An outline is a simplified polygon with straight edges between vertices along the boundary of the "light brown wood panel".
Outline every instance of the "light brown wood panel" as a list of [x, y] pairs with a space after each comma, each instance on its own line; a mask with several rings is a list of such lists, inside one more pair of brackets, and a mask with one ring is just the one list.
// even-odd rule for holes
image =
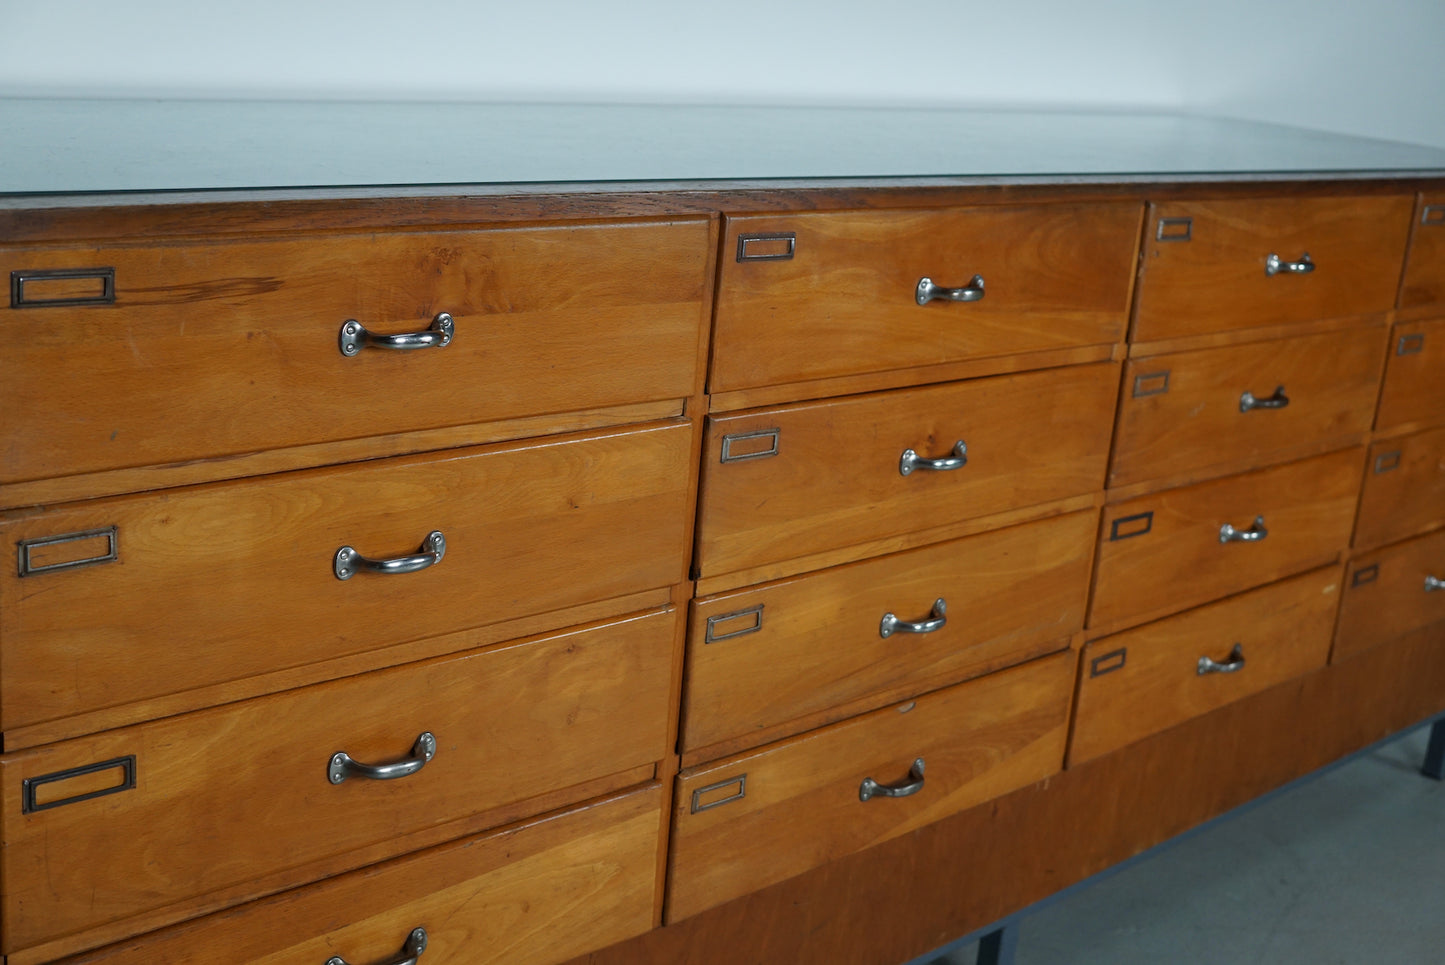
[[[1289, 460], [1291, 453], [1304, 454], [1360, 443], [1372, 424], [1384, 358], [1386, 331], [1379, 326], [1249, 345], [1130, 359], [1125, 368], [1109, 485], [1124, 486], [1151, 480], [1216, 475]], [[1284, 408], [1242, 408], [1246, 391], [1257, 400], [1276, 400], [1277, 394], [1287, 401]]]
[[1405, 309], [1439, 305], [1445, 306], [1445, 195], [1429, 192], [1421, 195], [1414, 214], [1414, 222], [1408, 256], [1399, 294], [1399, 308]]
[[421, 852], [63, 961], [65, 965], [317, 965], [336, 954], [353, 963], [389, 961], [415, 926], [427, 931], [425, 965], [477, 965], [508, 962], [549, 965], [645, 932], [651, 925], [663, 794], [656, 786]]
[[[972, 681], [742, 756], [680, 773], [675, 800], [667, 916], [671, 923], [850, 853], [883, 842], [1056, 773], [1061, 767], [1074, 673], [1074, 655], [1067, 651]], [[925, 758], [924, 786], [910, 797], [859, 799], [862, 782], [869, 777], [886, 786], [907, 782], [915, 758]], [[704, 791], [718, 783], [745, 780], [740, 798], [717, 804], [730, 790]], [[693, 811], [694, 792], [712, 808]]]
[[[7, 543], [117, 526], [118, 561], [18, 578], [13, 568], [0, 579], [0, 637], [5, 669], [0, 709], [7, 729], [464, 629], [673, 584], [685, 578], [693, 430], [683, 422], [638, 429], [457, 451], [74, 505], [22, 516], [0, 525], [0, 538]], [[373, 558], [412, 555], [433, 529], [446, 535], [446, 554], [437, 565], [417, 573], [360, 573], [343, 582], [333, 574], [333, 558], [343, 544]]]
[[[227, 456], [273, 448], [688, 396], [694, 391], [706, 310], [703, 295], [709, 261], [707, 220], [412, 233], [395, 231], [268, 240], [0, 249], [0, 271], [106, 266], [116, 269], [114, 305], [23, 309], [0, 315], [0, 482]], [[338, 341], [343, 323], [352, 318], [379, 335], [425, 330], [440, 311], [455, 318], [455, 335], [449, 346], [406, 352], [365, 349], [353, 358], [342, 355]]]
[[[705, 438], [696, 566], [701, 576], [708, 577], [910, 531], [923, 531], [960, 520], [1096, 491], [1102, 487], [1120, 366], [1104, 363], [862, 396], [709, 419]], [[777, 430], [777, 455], [723, 463], [720, 458], [726, 437], [771, 430]], [[900, 472], [900, 457], [908, 448], [927, 458], [949, 456], [958, 440], [966, 443], [968, 464], [957, 470]]]
[[1409, 436], [1376, 442], [1370, 448], [1353, 545], [1358, 549], [1369, 548], [1404, 539], [1445, 525], [1445, 427]]
[[1430, 579], [1445, 581], [1445, 532], [1437, 532], [1356, 556], [1349, 564], [1332, 657], [1336, 661], [1378, 646], [1382, 643], [1445, 618], [1445, 588], [1431, 589]]
[[[1068, 762], [1071, 767], [1327, 664], [1341, 591], [1342, 568], [1337, 565], [1299, 576], [1089, 643], [1083, 651]], [[1201, 658], [1238, 669], [1200, 673]], [[1235, 662], [1235, 645], [1242, 662]]]
[[[721, 258], [710, 390], [715, 392], [1118, 341], [1124, 332], [1140, 213], [1138, 203], [1120, 202], [869, 212], [815, 212], [727, 217]], [[742, 237], [788, 233], [796, 236], [792, 257], [779, 260], [738, 260]], [[984, 278], [985, 297], [968, 303], [933, 300], [921, 307], [914, 298], [921, 278], [952, 288], [967, 286], [976, 274]]]
[[[1151, 203], [1146, 214], [1132, 340], [1143, 341], [1336, 317], [1380, 313], [1392, 309], [1402, 269], [1414, 199], [1408, 196], [1245, 199]], [[1286, 271], [1267, 276], [1266, 258], [1273, 253], [1286, 262], [1298, 262], [1308, 252], [1316, 270], [1305, 275]], [[1183, 240], [1183, 218], [1190, 220], [1188, 240]]]
[[1445, 422], [1445, 320], [1400, 322], [1394, 326], [1387, 354], [1387, 367], [1376, 420], [1376, 428], [1381, 430], [1412, 423], [1428, 425]]
[[[801, 719], [815, 725], [919, 692], [1065, 647], [1068, 637], [1082, 627], [1098, 515], [1092, 510], [1025, 524], [697, 601], [692, 608], [685, 697], [684, 750], [690, 750], [760, 732]], [[886, 612], [908, 621], [926, 620], [938, 598], [946, 600], [945, 625], [929, 634], [895, 633], [883, 638], [880, 623]]]
[[[393, 855], [407, 851], [406, 835], [660, 759], [665, 753], [676, 612], [663, 611], [607, 625], [396, 668], [39, 748], [0, 758], [6, 855], [4, 870], [5, 953], [115, 921], [366, 846], [382, 845]], [[22, 814], [22, 781], [133, 755], [136, 784], [131, 790]], [[338, 785], [328, 781], [328, 762], [339, 750], [366, 764], [406, 759], [423, 731], [436, 735], [436, 755], [414, 774], [386, 782], [355, 776]]]
[[[1354, 448], [1281, 466], [1157, 493], [1104, 508], [1089, 626], [1102, 632], [1139, 623], [1334, 561], [1349, 544], [1360, 483], [1363, 449]], [[1249, 531], [1258, 516], [1263, 516], [1267, 537], [1251, 542], [1221, 542], [1222, 525]]]

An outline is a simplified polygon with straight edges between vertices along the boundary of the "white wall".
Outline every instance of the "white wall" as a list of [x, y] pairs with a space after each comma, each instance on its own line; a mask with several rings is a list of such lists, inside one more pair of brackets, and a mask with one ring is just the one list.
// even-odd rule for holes
[[701, 4], [680, 0], [528, 0], [519, 3], [385, 0], [251, 0], [245, 3], [202, 0], [0, 0], [0, 95], [263, 97], [691, 102], [1140, 107], [1263, 119], [1445, 147], [1445, 0], [903, 0], [730, 0]]

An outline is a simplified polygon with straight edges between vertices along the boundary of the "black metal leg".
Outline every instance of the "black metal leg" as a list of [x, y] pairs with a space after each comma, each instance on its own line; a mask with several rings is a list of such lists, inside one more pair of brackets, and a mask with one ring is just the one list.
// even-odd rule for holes
[[980, 938], [976, 961], [977, 965], [1014, 965], [1019, 935], [1019, 925], [1017, 921], [1012, 921]]
[[1424, 762], [1421, 770], [1422, 774], [1436, 780], [1441, 780], [1445, 775], [1445, 717], [1435, 721], [1432, 726]]

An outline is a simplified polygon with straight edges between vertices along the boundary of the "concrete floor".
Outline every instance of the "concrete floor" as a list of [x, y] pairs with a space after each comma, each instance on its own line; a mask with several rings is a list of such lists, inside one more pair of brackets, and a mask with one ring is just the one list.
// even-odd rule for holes
[[[1015, 965], [1427, 965], [1445, 963], [1445, 784], [1419, 775], [1429, 728], [1417, 730], [1376, 751], [1179, 842], [1023, 918]], [[977, 946], [964, 946], [932, 960], [940, 965], [974, 965]]]

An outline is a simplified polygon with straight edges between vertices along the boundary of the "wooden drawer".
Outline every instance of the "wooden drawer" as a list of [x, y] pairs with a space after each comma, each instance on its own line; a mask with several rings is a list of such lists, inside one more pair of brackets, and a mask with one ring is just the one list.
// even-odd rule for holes
[[[13, 568], [0, 581], [0, 640], [5, 670], [0, 708], [7, 729], [446, 633], [672, 584], [685, 577], [692, 428], [673, 422], [644, 428], [398, 459], [65, 506], [0, 524], [5, 545], [114, 529], [116, 560], [98, 565], [46, 569], [20, 577]], [[343, 581], [334, 572], [335, 557], [345, 545], [373, 558], [413, 555], [433, 530], [445, 534], [445, 554], [437, 565], [415, 573], [360, 573]], [[105, 535], [69, 543], [37, 543], [29, 549], [37, 567], [99, 554], [109, 545]]]
[[1110, 479], [1111, 487], [1185, 475], [1196, 476], [1252, 466], [1360, 442], [1371, 427], [1383, 361], [1385, 332], [1378, 327], [1252, 344], [1131, 359], [1126, 367]]
[[[1348, 545], [1360, 485], [1362, 449], [1354, 448], [1274, 468], [1162, 492], [1109, 506], [1104, 512], [1089, 625], [1103, 630], [1143, 622], [1334, 561]], [[1262, 515], [1267, 536], [1255, 540], [1225, 539], [1224, 525], [1248, 532]]]
[[[917, 532], [952, 522], [1102, 489], [1119, 368], [1105, 363], [854, 397], [709, 419], [705, 441], [697, 563], [702, 576], [733, 572], [749, 566], [791, 559], [900, 532]], [[953, 471], [902, 470], [902, 455], [909, 449], [926, 458], [949, 457], [960, 440], [967, 445], [967, 464]]]
[[1406, 309], [1445, 304], [1445, 196], [1426, 194], [1420, 199], [1399, 297], [1399, 308]]
[[1317, 668], [1327, 663], [1340, 595], [1341, 567], [1331, 566], [1090, 643], [1084, 649], [1069, 760], [1070, 767]]
[[[1408, 238], [1413, 199], [1408, 196], [1253, 199], [1152, 203], [1148, 207], [1132, 338], [1144, 341], [1384, 312], [1393, 308]], [[1306, 274], [1285, 269], [1268, 275], [1268, 259], [1274, 254], [1285, 263], [1300, 263], [1307, 252], [1315, 269]]]
[[1438, 532], [1383, 548], [1357, 557], [1349, 564], [1332, 659], [1337, 660], [1368, 649], [1445, 618], [1445, 588], [1432, 588], [1436, 581], [1445, 581], [1445, 532]]
[[[43, 303], [100, 292], [99, 281], [28, 280], [21, 309], [2, 314], [0, 363], [0, 483], [198, 459], [373, 435], [688, 396], [695, 386], [709, 248], [707, 221], [445, 232], [389, 232], [241, 242], [164, 243], [135, 246], [0, 249], [0, 273], [112, 268], [112, 304]], [[348, 319], [382, 335], [425, 330], [443, 311], [454, 318], [454, 337], [445, 347], [409, 352], [364, 349], [351, 358], [342, 353], [339, 338]]]
[[1445, 422], [1445, 320], [1400, 322], [1394, 326], [1388, 352], [1386, 374], [1376, 421], [1376, 428], [1381, 430], [1412, 423], [1435, 424]]
[[1403, 539], [1445, 525], [1445, 427], [1409, 436], [1376, 442], [1370, 449], [1354, 540], [1355, 548], [1368, 548]]
[[[697, 601], [691, 615], [685, 707], [684, 746], [687, 750], [767, 732], [794, 720], [814, 724], [886, 703], [937, 686], [1066, 647], [1068, 637], [1082, 627], [1097, 516], [1088, 511], [1022, 525]], [[930, 620], [938, 599], [946, 601], [940, 627], [925, 634], [883, 630], [885, 613], [909, 621]]]
[[[0, 759], [3, 787], [5, 953], [147, 912], [175, 910], [169, 921], [186, 916], [188, 899], [254, 897], [262, 890], [308, 882], [320, 869], [342, 870], [409, 850], [406, 835], [613, 775], [613, 787], [653, 778], [653, 765], [666, 751], [676, 614], [657, 612], [625, 621], [381, 671], [12, 754]], [[334, 784], [333, 756], [342, 750], [364, 764], [414, 759], [423, 734], [434, 734], [435, 755], [413, 774], [383, 782], [356, 775]], [[100, 773], [59, 779], [54, 776], [104, 763]], [[101, 786], [113, 793], [83, 799]]]
[[[673, 922], [837, 858], [903, 834], [1047, 777], [1061, 768], [1075, 663], [1073, 653], [1060, 653], [712, 765], [684, 771], [678, 778], [666, 916]], [[917, 782], [916, 759], [924, 759], [923, 787], [909, 797], [863, 796], [864, 783], [870, 779], [894, 787]]]
[[[1119, 202], [915, 210], [798, 213], [728, 217], [720, 273], [710, 388], [714, 392], [1042, 350], [1117, 342], [1124, 332], [1140, 213], [1137, 203]], [[938, 286], [964, 287], [977, 275], [983, 278], [984, 297], [967, 303], [938, 299], [918, 304], [919, 281], [926, 277]]]
[[352, 873], [96, 952], [64, 960], [66, 965], [319, 965], [335, 954], [350, 962], [379, 962], [393, 959], [415, 928], [426, 930], [425, 965], [475, 965], [510, 962], [552, 965], [644, 932], [652, 925], [663, 795], [655, 787], [443, 846]]

